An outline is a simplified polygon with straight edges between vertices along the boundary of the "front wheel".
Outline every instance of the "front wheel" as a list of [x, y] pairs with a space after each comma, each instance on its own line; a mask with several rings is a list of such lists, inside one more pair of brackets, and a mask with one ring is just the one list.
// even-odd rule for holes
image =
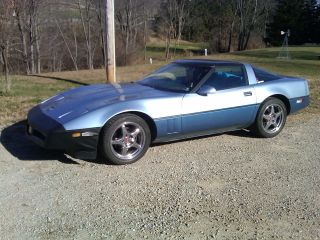
[[151, 137], [150, 130], [147, 124], [143, 119], [138, 116], [131, 114], [122, 114], [109, 121], [103, 129], [101, 137], [102, 137], [101, 144], [100, 148], [102, 153], [105, 158], [114, 164], [119, 165], [124, 165], [133, 163], [143, 157], [149, 147], [151, 141]]
[[282, 101], [276, 98], [269, 98], [260, 108], [254, 126], [254, 130], [257, 135], [261, 137], [267, 138], [271, 138], [277, 136], [282, 130], [286, 122], [287, 115], [287, 111], [286, 107]]

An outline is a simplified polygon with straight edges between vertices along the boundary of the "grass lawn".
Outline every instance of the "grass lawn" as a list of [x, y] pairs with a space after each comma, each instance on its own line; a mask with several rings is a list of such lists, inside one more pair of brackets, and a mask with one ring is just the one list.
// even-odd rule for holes
[[[4, 94], [0, 92], [0, 126], [4, 126], [9, 124], [26, 118], [26, 114], [29, 109], [41, 101], [64, 90], [87, 84], [101, 83], [105, 82], [105, 71], [102, 69], [91, 71], [87, 70], [75, 72], [70, 72], [50, 73], [39, 76], [11, 76], [12, 82], [12, 92], [9, 94]], [[290, 49], [294, 59], [288, 61], [275, 58], [278, 54], [279, 48], [273, 48], [227, 54], [218, 54], [207, 57], [211, 59], [232, 60], [248, 62], [281, 74], [302, 77], [309, 80], [311, 93], [311, 106], [304, 112], [313, 113], [320, 113], [320, 60], [312, 60], [314, 55], [320, 54], [320, 47], [299, 47]], [[165, 61], [155, 61], [153, 65], [140, 65], [118, 68], [117, 73], [118, 81], [121, 82], [136, 80], [165, 64]], [[0, 89], [2, 89], [2, 79], [0, 82]]]
[[[170, 55], [173, 56], [175, 55], [177, 58], [181, 58], [189, 56], [194, 54], [195, 53], [203, 52], [204, 54], [204, 49], [208, 48], [209, 47], [207, 43], [197, 43], [186, 41], [180, 40], [179, 44], [172, 40], [170, 50]], [[147, 45], [147, 56], [148, 58], [152, 58], [158, 60], [165, 60], [165, 54], [166, 44], [165, 40], [163, 40], [159, 38], [151, 38], [148, 44]]]
[[[304, 60], [319, 60], [320, 54], [320, 47], [312, 47], [304, 46], [302, 47], [298, 46], [296, 47], [289, 47], [290, 55], [293, 60], [299, 60], [297, 59]], [[278, 57], [280, 52], [281, 48], [267, 48], [265, 49], [255, 50], [239, 52], [234, 54], [241, 56], [255, 57], [262, 58], [271, 58], [273, 59]]]

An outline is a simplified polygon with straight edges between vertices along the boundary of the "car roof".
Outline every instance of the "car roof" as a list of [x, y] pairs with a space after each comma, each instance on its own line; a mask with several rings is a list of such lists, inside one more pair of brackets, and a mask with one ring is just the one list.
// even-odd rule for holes
[[239, 65], [239, 64], [243, 65], [244, 64], [236, 61], [219, 60], [203, 59], [186, 59], [184, 60], [178, 60], [174, 61], [174, 63], [181, 64], [192, 65], [207, 66], [224, 65]]

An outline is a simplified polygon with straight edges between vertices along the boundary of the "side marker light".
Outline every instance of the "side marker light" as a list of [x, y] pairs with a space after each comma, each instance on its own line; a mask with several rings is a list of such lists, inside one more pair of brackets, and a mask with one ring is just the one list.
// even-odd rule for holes
[[299, 104], [303, 103], [304, 99], [303, 98], [300, 98], [297, 100], [297, 104]]
[[73, 132], [72, 137], [75, 138], [81, 137], [81, 133], [80, 133], [76, 132], [78, 133], [74, 133]]

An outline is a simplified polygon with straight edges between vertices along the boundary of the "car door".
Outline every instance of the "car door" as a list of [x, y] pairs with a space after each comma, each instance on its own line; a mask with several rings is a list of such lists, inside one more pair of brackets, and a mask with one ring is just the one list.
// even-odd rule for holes
[[[219, 132], [243, 128], [249, 126], [254, 120], [256, 108], [256, 96], [254, 88], [249, 85], [244, 66], [240, 64], [218, 65], [209, 77], [205, 80], [197, 93], [186, 94], [182, 101], [182, 130], [184, 134], [192, 133], [191, 134], [206, 132]], [[212, 90], [207, 92], [204, 89]]]

